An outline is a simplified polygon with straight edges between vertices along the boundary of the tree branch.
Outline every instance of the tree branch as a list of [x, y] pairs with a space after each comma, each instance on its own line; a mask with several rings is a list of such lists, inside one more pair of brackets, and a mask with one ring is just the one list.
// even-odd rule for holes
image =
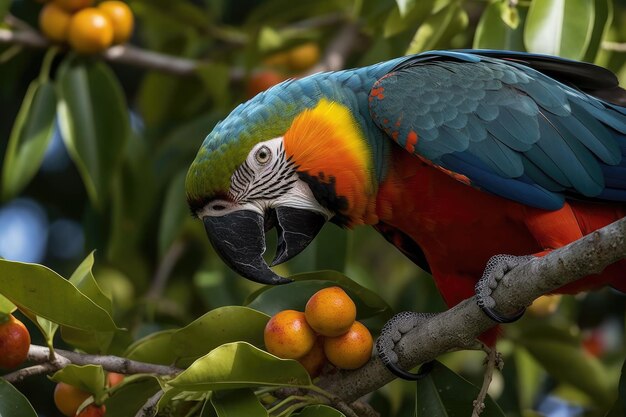
[[[536, 258], [506, 274], [493, 294], [499, 309], [504, 314], [513, 313], [531, 304], [533, 300], [546, 293], [553, 292], [565, 285], [585, 276], [601, 272], [607, 266], [626, 257], [626, 217], [540, 258]], [[451, 309], [425, 320], [424, 324], [408, 333], [396, 345], [401, 367], [408, 369], [431, 360], [443, 353], [459, 347], [471, 346], [479, 335], [495, 325], [479, 308], [474, 297], [464, 301]], [[378, 358], [374, 357], [367, 365], [355, 371], [343, 371], [323, 378], [318, 382], [318, 386], [341, 397], [347, 402], [353, 401], [381, 387], [394, 379], [394, 375], [389, 372]]]
[[357, 43], [359, 36], [359, 27], [357, 23], [353, 22], [347, 22], [331, 42], [327, 48], [321, 61], [308, 71], [305, 75], [313, 74], [318, 72], [329, 71], [336, 71], [344, 68], [346, 59], [349, 54]]
[[174, 375], [182, 371], [179, 368], [136, 361], [121, 357], [110, 355], [97, 355], [87, 354], [57, 349], [54, 350], [54, 361], [50, 357], [50, 351], [48, 347], [35, 345], [31, 345], [28, 354], [28, 360], [40, 364], [35, 366], [24, 368], [14, 372], [4, 375], [3, 378], [9, 382], [13, 383], [21, 381], [28, 377], [43, 374], [49, 374], [61, 369], [70, 364], [83, 365], [91, 364], [100, 365], [107, 371], [127, 374], [148, 373], [162, 375]]
[[157, 410], [157, 406], [159, 401], [164, 394], [164, 390], [160, 390], [149, 398], [139, 411], [136, 413], [135, 417], [150, 417], [155, 415]]

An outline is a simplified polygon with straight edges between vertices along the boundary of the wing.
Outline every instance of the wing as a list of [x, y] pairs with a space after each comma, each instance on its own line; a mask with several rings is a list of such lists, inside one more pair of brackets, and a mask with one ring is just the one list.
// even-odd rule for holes
[[450, 175], [483, 190], [532, 206], [548, 209], [560, 209], [566, 196], [626, 202], [626, 108], [595, 98], [584, 91], [618, 89], [616, 77], [607, 70], [588, 64], [552, 57], [519, 53], [487, 51], [460, 52], [440, 51], [415, 56], [403, 62], [375, 83], [370, 93], [370, 113], [378, 127], [405, 149]]

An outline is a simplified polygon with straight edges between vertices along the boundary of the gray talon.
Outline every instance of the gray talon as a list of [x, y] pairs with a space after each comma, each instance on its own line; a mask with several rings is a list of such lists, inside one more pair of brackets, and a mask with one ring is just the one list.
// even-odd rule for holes
[[496, 255], [490, 258], [485, 268], [483, 275], [476, 285], [475, 289], [478, 305], [487, 316], [498, 323], [509, 323], [517, 320], [524, 314], [525, 308], [511, 316], [506, 316], [501, 314], [495, 310], [496, 303], [491, 295], [493, 291], [498, 285], [501, 279], [510, 271], [516, 267], [533, 259], [533, 256]]
[[376, 348], [379, 357], [384, 364], [392, 373], [401, 378], [409, 380], [415, 380], [420, 379], [427, 375], [432, 365], [431, 363], [424, 364], [418, 373], [416, 374], [405, 371], [398, 366], [398, 357], [394, 350], [396, 342], [400, 340], [403, 335], [419, 325], [420, 322], [432, 316], [434, 314], [409, 312], [401, 312], [392, 317], [384, 326], [376, 343]]

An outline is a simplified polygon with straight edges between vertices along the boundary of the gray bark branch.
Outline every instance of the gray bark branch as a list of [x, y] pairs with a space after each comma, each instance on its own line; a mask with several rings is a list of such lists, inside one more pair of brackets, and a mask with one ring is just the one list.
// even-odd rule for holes
[[[603, 271], [607, 266], [626, 257], [626, 217], [542, 257], [535, 259], [509, 272], [503, 279], [493, 295], [502, 314], [513, 313], [529, 305], [537, 298], [545, 293], [554, 292], [559, 288], [580, 278]], [[395, 347], [402, 367], [409, 369], [434, 359], [440, 354], [461, 347], [471, 346], [479, 335], [495, 325], [479, 308], [474, 296], [452, 308], [426, 320], [423, 325], [406, 334]], [[343, 371], [320, 379], [317, 385], [349, 402], [353, 401], [383, 386], [395, 378], [385, 367], [378, 358], [374, 357], [369, 363], [356, 371]]]
[[3, 378], [9, 382], [13, 383], [21, 381], [28, 377], [41, 374], [51, 374], [61, 369], [70, 364], [82, 365], [93, 364], [102, 366], [104, 370], [124, 374], [148, 373], [162, 375], [175, 375], [183, 370], [175, 367], [154, 364], [136, 361], [121, 357], [110, 355], [99, 355], [87, 354], [57, 349], [54, 350], [54, 359], [51, 359], [49, 347], [31, 345], [28, 354], [28, 360], [39, 364], [4, 375]]

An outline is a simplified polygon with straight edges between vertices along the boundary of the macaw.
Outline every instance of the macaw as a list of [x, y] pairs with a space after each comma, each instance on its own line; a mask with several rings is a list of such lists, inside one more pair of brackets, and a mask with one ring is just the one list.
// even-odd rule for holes
[[[261, 257], [265, 250], [264, 232], [276, 226], [278, 243], [273, 265], [285, 262], [303, 250], [327, 221], [346, 228], [371, 225], [413, 262], [431, 274], [446, 304], [452, 306], [472, 296], [489, 260], [506, 264], [500, 274], [533, 256], [544, 255], [626, 215], [626, 90], [621, 89], [614, 74], [598, 66], [550, 56], [518, 52], [483, 50], [430, 51], [356, 69], [322, 73], [283, 82], [238, 106], [208, 134], [186, 176], [186, 193], [191, 212], [203, 221], [209, 240], [225, 263], [243, 277], [266, 284], [282, 284], [290, 281], [275, 274]], [[598, 275], [586, 277], [562, 288], [559, 292], [574, 293], [608, 284], [626, 291], [626, 261], [619, 261]], [[406, 331], [406, 316], [385, 326], [378, 352], [393, 373], [406, 376], [393, 362], [393, 333]], [[502, 323], [515, 318], [499, 315], [487, 293], [479, 301], [485, 313]], [[482, 334], [482, 340], [493, 345], [497, 331]]]

